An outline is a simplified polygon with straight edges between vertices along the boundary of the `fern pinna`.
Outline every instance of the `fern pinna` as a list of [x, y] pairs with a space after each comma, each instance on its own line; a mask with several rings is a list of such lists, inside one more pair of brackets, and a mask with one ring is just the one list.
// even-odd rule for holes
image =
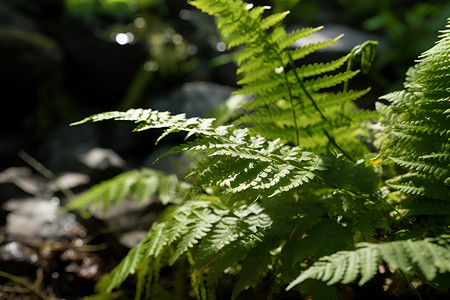
[[[448, 262], [448, 238], [388, 242], [391, 237], [401, 237], [399, 223], [408, 225], [402, 229], [412, 230], [414, 224], [402, 214], [404, 209], [395, 210], [392, 193], [381, 182], [381, 168], [364, 156], [364, 145], [356, 139], [355, 131], [364, 119], [373, 117], [376, 113], [356, 110], [352, 102], [367, 91], [348, 91], [346, 85], [338, 94], [325, 89], [346, 82], [357, 72], [350, 70], [330, 76], [324, 73], [336, 70], [345, 63], [349, 56], [328, 63], [298, 66], [304, 56], [333, 43], [334, 40], [293, 49], [288, 48], [295, 41], [320, 29], [304, 29], [288, 33], [277, 25], [287, 13], [262, 16], [268, 7], [259, 7], [237, 0], [197, 0], [189, 3], [218, 18], [218, 26], [230, 47], [245, 45], [238, 62], [241, 88], [238, 92], [255, 94], [255, 98], [245, 106], [250, 113], [241, 117], [235, 125], [215, 126], [214, 119], [188, 118], [183, 114], [174, 115], [149, 109], [134, 109], [124, 112], [108, 112], [89, 117], [77, 123], [117, 120], [136, 122], [136, 132], [153, 128], [166, 128], [160, 139], [173, 132], [186, 132], [189, 141], [169, 151], [166, 155], [184, 151], [207, 154], [191, 173], [194, 180], [184, 200], [169, 207], [144, 238], [109, 275], [101, 279], [97, 286], [98, 294], [109, 293], [120, 286], [130, 274], [137, 273], [136, 298], [183, 298], [182, 289], [169, 290], [159, 281], [162, 267], [171, 266], [180, 270], [180, 278], [189, 277], [192, 293], [199, 299], [214, 299], [225, 275], [236, 279], [229, 297], [236, 298], [245, 290], [270, 282], [269, 294], [273, 296], [284, 293], [286, 287], [301, 294], [307, 291], [327, 299], [336, 297], [337, 289], [319, 281], [313, 284], [303, 281], [309, 278], [322, 280], [330, 283], [354, 281], [361, 274], [360, 284], [371, 279], [382, 259], [404, 272], [409, 271], [410, 259], [431, 281], [438, 272], [448, 272], [448, 267], [437, 260]], [[387, 240], [385, 244], [366, 244], [377, 239]], [[423, 256], [425, 247], [433, 250], [432, 255]], [[121, 200], [116, 197], [107, 197], [106, 203]], [[71, 207], [81, 207], [76, 199]], [[433, 261], [428, 268], [424, 262]]]

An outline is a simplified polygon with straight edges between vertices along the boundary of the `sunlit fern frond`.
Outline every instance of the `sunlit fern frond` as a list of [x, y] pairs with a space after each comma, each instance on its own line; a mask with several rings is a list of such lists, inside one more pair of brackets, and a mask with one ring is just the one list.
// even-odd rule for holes
[[360, 248], [353, 250], [340, 251], [328, 256], [323, 257], [302, 273], [287, 287], [288, 290], [307, 279], [313, 279], [326, 281], [329, 286], [340, 282], [344, 284], [351, 283], [359, 278], [358, 284], [362, 285], [370, 280], [378, 271], [378, 265], [383, 261], [392, 267], [406, 273], [411, 272], [411, 266], [415, 266], [423, 275], [426, 279], [430, 281], [434, 279], [438, 273], [450, 272], [450, 241], [448, 236], [443, 236], [438, 238], [419, 240], [405, 240], [374, 244], [364, 243], [359, 244]]
[[380, 105], [380, 109], [383, 113], [381, 123], [384, 127], [380, 141], [381, 154], [410, 173], [391, 179], [388, 184], [392, 187], [406, 193], [446, 201], [450, 199], [450, 94], [450, 29], [444, 30], [436, 45], [421, 55], [416, 66], [411, 68], [408, 72], [404, 90], [389, 94], [383, 97], [390, 102], [390, 106]]

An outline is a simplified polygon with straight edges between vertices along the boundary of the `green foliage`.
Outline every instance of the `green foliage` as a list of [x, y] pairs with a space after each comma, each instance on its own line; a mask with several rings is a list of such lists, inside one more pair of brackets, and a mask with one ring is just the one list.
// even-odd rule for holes
[[[235, 93], [244, 94], [251, 94], [256, 97], [243, 108], [253, 112], [242, 117], [237, 122], [243, 124], [252, 124], [250, 130], [255, 134], [260, 134], [272, 139], [279, 138], [286, 142], [294, 143], [306, 149], [314, 151], [319, 154], [328, 153], [333, 150], [356, 152], [354, 147], [361, 147], [362, 143], [357, 143], [355, 130], [359, 127], [361, 121], [375, 117], [374, 112], [356, 111], [352, 101], [362, 96], [368, 91], [343, 91], [337, 95], [328, 89], [348, 81], [359, 72], [350, 70], [329, 74], [339, 69], [349, 59], [348, 55], [327, 63], [304, 65], [298, 69], [294, 63], [312, 53], [335, 43], [340, 37], [327, 41], [309, 44], [303, 47], [295, 49], [289, 48], [296, 40], [307, 37], [322, 28], [304, 28], [287, 34], [283, 27], [277, 26], [289, 12], [278, 13], [263, 17], [266, 7], [256, 7], [241, 1], [229, 1], [226, 5], [219, 1], [192, 1], [191, 3], [207, 13], [217, 17], [219, 29], [231, 48], [245, 44], [245, 48], [239, 57], [237, 74], [243, 76], [237, 83], [243, 86]], [[345, 141], [345, 145], [337, 145], [336, 140]]]
[[437, 44], [421, 56], [418, 64], [409, 70], [405, 85], [405, 90], [389, 94], [383, 97], [391, 103], [389, 107], [379, 105], [379, 110], [384, 112], [381, 124], [385, 126], [380, 144], [382, 156], [389, 158], [393, 162], [407, 170], [408, 174], [391, 179], [389, 185], [406, 193], [446, 201], [450, 198], [450, 170], [449, 166], [450, 158], [449, 154], [450, 146], [450, 115], [449, 104], [450, 92], [448, 75], [450, 71], [448, 56], [450, 49], [450, 31], [446, 29]]
[[437, 239], [411, 240], [397, 241], [375, 244], [363, 243], [359, 244], [360, 248], [352, 251], [340, 251], [331, 255], [320, 258], [319, 261], [305, 271], [286, 288], [289, 289], [309, 278], [327, 281], [328, 286], [340, 282], [344, 284], [350, 283], [354, 281], [359, 277], [359, 285], [362, 285], [368, 281], [377, 273], [379, 265], [382, 259], [391, 266], [405, 273], [410, 273], [412, 266], [416, 266], [426, 279], [430, 281], [436, 277], [437, 272], [450, 272], [450, 249], [449, 236]]
[[84, 217], [90, 217], [103, 203], [103, 211], [105, 212], [111, 204], [117, 205], [128, 197], [135, 197], [139, 202], [143, 202], [149, 199], [152, 195], [157, 195], [160, 200], [163, 204], [174, 203], [178, 200], [183, 199], [190, 185], [184, 182], [180, 182], [175, 175], [166, 175], [161, 172], [145, 168], [140, 170], [134, 170], [123, 173], [111, 179], [98, 184], [92, 187], [82, 195], [77, 197], [76, 200], [71, 202], [64, 207], [64, 210], [79, 210]]
[[[449, 85], [450, 63], [448, 56], [450, 52], [450, 30], [444, 30], [439, 42], [421, 56], [418, 64], [409, 71], [404, 91], [390, 93], [382, 98], [390, 101], [390, 106], [378, 105], [383, 114], [381, 122], [384, 127], [379, 138], [381, 149], [380, 156], [407, 170], [407, 174], [400, 175], [388, 180], [388, 186], [412, 196], [398, 206], [405, 211], [404, 220], [417, 216], [449, 216], [450, 182], [449, 156], [450, 142], [450, 111], [449, 107], [450, 91]], [[446, 220], [441, 218], [428, 219], [426, 226], [420, 226], [415, 238], [419, 238], [429, 230], [443, 235], [437, 237], [420, 240], [411, 239], [377, 244], [360, 243], [361, 248], [351, 251], [341, 251], [329, 256], [322, 257], [288, 286], [289, 289], [309, 278], [326, 281], [331, 285], [339, 282], [350, 283], [361, 274], [360, 285], [364, 284], [373, 277], [381, 260], [405, 273], [414, 265], [427, 281], [432, 281], [438, 272], [450, 272], [450, 252], [448, 235], [449, 229]]]
[[[349, 56], [324, 64], [302, 65], [302, 57], [335, 42], [334, 40], [293, 49], [288, 48], [294, 41], [318, 30], [309, 28], [289, 33], [277, 25], [288, 13], [281, 13], [265, 16], [267, 7], [257, 7], [238, 0], [197, 0], [190, 3], [204, 11], [217, 17], [219, 29], [230, 47], [245, 46], [238, 61], [241, 89], [237, 92], [256, 95], [244, 108], [251, 111], [233, 125], [216, 126], [214, 119], [188, 118], [183, 114], [174, 115], [149, 109], [134, 109], [123, 112], [110, 112], [94, 115], [74, 124], [111, 120], [130, 121], [136, 123], [135, 131], [165, 128], [158, 141], [173, 132], [186, 132], [186, 142], [169, 151], [165, 155], [186, 151], [205, 154], [190, 174], [194, 179], [182, 202], [171, 205], [143, 239], [108, 276], [101, 279], [96, 288], [99, 294], [107, 294], [120, 287], [129, 275], [137, 273], [136, 299], [166, 297], [170, 292], [158, 281], [162, 267], [176, 268], [187, 262], [192, 293], [199, 299], [214, 299], [224, 273], [237, 279], [231, 297], [235, 299], [245, 290], [269, 281], [272, 297], [286, 288], [336, 298], [337, 288], [323, 289], [323, 284], [302, 282], [307, 279], [325, 280], [329, 284], [354, 282], [360, 276], [359, 283], [364, 284], [372, 279], [382, 261], [401, 271], [405, 276], [416, 275], [426, 282], [436, 279], [437, 274], [450, 271], [448, 214], [449, 102], [449, 36], [446, 30], [438, 44], [424, 55], [415, 72], [411, 73], [405, 90], [386, 96], [393, 104], [384, 108], [379, 139], [381, 146], [380, 158], [369, 161], [370, 154], [356, 135], [367, 135], [360, 122], [377, 116], [375, 112], [357, 110], [352, 101], [362, 96], [368, 90], [333, 92], [325, 89], [345, 83], [355, 75], [356, 71], [335, 72], [348, 60]], [[84, 209], [88, 202], [98, 205], [103, 194], [105, 206], [133, 192], [143, 199], [156, 192], [155, 188], [142, 192], [142, 186], [150, 182], [129, 175], [112, 179], [119, 183], [114, 194], [110, 194], [111, 184], [105, 183], [74, 202], [71, 207]], [[362, 68], [366, 69], [373, 58], [374, 44], [369, 43], [355, 50], [362, 52]], [[384, 184], [381, 178], [382, 171], [393, 174]], [[406, 169], [407, 173], [398, 175], [392, 164]], [[415, 223], [416, 217], [424, 217], [423, 222]], [[424, 203], [430, 204], [430, 209], [424, 209]]]

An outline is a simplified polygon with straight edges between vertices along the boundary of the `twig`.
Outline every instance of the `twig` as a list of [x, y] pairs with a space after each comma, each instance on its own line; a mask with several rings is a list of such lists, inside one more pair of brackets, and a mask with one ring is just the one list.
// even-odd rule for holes
[[409, 279], [404, 273], [404, 272], [400, 270], [400, 272], [407, 281], [409, 286], [417, 297], [418, 297], [419, 300], [422, 300], [422, 298], [415, 288], [414, 287]]
[[20, 150], [17, 155], [21, 158], [32, 167], [46, 178], [55, 184], [55, 186], [68, 198], [70, 198], [74, 195], [72, 191], [68, 189], [61, 186], [55, 174], [41, 163], [31, 156], [26, 152], [24, 150]]
[[35, 284], [30, 283], [25, 280], [18, 277], [7, 272], [1, 271], [0, 272], [0, 276], [9, 279], [14, 282], [23, 286], [38, 296], [42, 299], [47, 300], [52, 300], [53, 298], [46, 295], [42, 292], [39, 289]]

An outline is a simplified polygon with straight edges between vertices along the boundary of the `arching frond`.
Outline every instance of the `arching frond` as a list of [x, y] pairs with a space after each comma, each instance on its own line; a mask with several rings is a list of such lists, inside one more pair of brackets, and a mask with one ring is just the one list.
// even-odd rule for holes
[[415, 174], [414, 178], [408, 175], [403, 181], [401, 176], [397, 181], [392, 180], [388, 185], [405, 193], [446, 201], [450, 200], [450, 171], [449, 167], [450, 133], [450, 82], [449, 78], [450, 70], [450, 62], [449, 58], [450, 48], [450, 30], [443, 31], [436, 45], [421, 55], [417, 65], [409, 70], [404, 90], [386, 95], [384, 98], [392, 104], [388, 107], [382, 105], [379, 110], [383, 111], [382, 123], [385, 127], [380, 140], [381, 154], [411, 173]]
[[392, 267], [406, 273], [410, 272], [411, 265], [415, 265], [428, 281], [433, 280], [438, 273], [450, 272], [450, 241], [447, 235], [436, 239], [412, 240], [408, 240], [374, 244], [364, 243], [360, 244], [360, 248], [352, 251], [340, 251], [330, 256], [323, 257], [302, 273], [287, 287], [287, 291], [307, 279], [315, 279], [325, 281], [330, 285], [340, 282], [346, 284], [354, 281], [359, 277], [359, 285], [362, 285], [368, 281], [377, 273], [379, 264], [383, 261]]
[[175, 175], [167, 175], [162, 172], [145, 168], [144, 169], [128, 171], [108, 180], [91, 187], [88, 191], [72, 199], [63, 209], [66, 210], [78, 210], [85, 217], [90, 217], [102, 204], [104, 213], [111, 205], [117, 205], [125, 199], [129, 197], [135, 197], [140, 203], [150, 199], [151, 196], [156, 195], [163, 204], [175, 203], [184, 198], [190, 186], [188, 183], [179, 181]]

